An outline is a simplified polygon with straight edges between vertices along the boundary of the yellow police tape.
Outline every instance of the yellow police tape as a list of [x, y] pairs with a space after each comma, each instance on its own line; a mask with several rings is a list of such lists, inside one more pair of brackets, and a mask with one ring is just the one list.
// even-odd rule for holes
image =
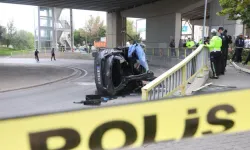
[[230, 133], [248, 130], [250, 129], [250, 90], [239, 91], [188, 97], [170, 100], [165, 100], [147, 102], [117, 106], [86, 110], [82, 110], [44, 115], [2, 120], [0, 122], [0, 150], [74, 150], [103, 149], [114, 149], [128, 146], [129, 148], [142, 146], [144, 143], [174, 140], [179, 140], [186, 137], [198, 137], [209, 134]]

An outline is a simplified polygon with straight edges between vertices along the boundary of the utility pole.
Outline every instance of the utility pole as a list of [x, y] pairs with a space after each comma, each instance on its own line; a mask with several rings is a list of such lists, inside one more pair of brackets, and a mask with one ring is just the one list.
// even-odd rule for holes
[[205, 33], [206, 19], [207, 5], [207, 0], [205, 0], [205, 6], [204, 11], [204, 15], [203, 28], [202, 39], [202, 43], [204, 43]]

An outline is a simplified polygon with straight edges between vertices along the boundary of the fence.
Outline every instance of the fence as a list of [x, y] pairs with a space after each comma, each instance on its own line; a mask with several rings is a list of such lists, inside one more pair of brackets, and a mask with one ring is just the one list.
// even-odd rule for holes
[[[34, 55], [35, 49], [30, 49], [26, 50], [19, 50], [12, 52], [11, 51], [11, 56], [20, 55], [18, 56], [22, 55], [20, 56], [29, 55]], [[43, 47], [39, 49], [39, 55], [49, 56], [50, 58], [51, 54], [51, 47]], [[74, 53], [71, 51], [61, 51], [59, 48], [57, 51], [55, 50], [56, 55], [60, 57], [60, 56], [64, 56], [67, 52], [67, 54], [72, 54]], [[78, 54], [79, 53], [80, 56], [82, 54], [79, 52], [75, 52], [74, 54]]]
[[142, 100], [154, 100], [159, 99], [173, 95], [176, 92], [180, 90], [181, 91], [181, 95], [185, 95], [187, 85], [194, 77], [208, 68], [208, 58], [209, 54], [207, 49], [202, 45], [201, 45], [192, 53], [179, 63], [163, 74], [142, 88]]

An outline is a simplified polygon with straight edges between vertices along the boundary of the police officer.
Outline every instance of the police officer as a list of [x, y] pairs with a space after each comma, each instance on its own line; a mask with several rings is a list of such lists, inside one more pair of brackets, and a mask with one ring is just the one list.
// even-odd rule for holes
[[188, 49], [187, 55], [191, 54], [192, 53], [192, 49], [195, 45], [194, 41], [192, 41], [189, 37], [186, 43], [186, 47], [188, 48], [187, 51]]
[[210, 78], [217, 79], [219, 78], [220, 71], [219, 67], [221, 62], [221, 55], [222, 55], [221, 51], [222, 43], [222, 39], [218, 36], [217, 35], [217, 30], [215, 29], [213, 29], [211, 30], [212, 38], [210, 41], [210, 43], [205, 45], [205, 46], [209, 48], [210, 54], [211, 70], [212, 68], [213, 76]]
[[220, 74], [224, 75], [227, 64], [228, 54], [229, 42], [227, 34], [227, 30], [223, 30], [225, 29], [223, 27], [219, 27], [218, 31], [220, 35], [220, 37], [222, 40], [222, 46], [221, 48], [222, 56], [221, 60], [222, 59], [220, 67]]

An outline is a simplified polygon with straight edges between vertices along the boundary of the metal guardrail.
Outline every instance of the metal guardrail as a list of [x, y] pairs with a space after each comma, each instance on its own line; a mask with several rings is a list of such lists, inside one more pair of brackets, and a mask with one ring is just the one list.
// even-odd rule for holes
[[171, 96], [176, 92], [179, 90], [181, 91], [181, 95], [185, 95], [187, 84], [197, 75], [208, 69], [209, 53], [209, 51], [203, 46], [205, 45], [200, 45], [199, 47], [178, 64], [173, 67], [169, 70], [142, 88], [142, 100], [153, 100], [160, 99], [166, 97]]
[[182, 48], [145, 48], [145, 51], [146, 55], [152, 56], [169, 57], [185, 58], [186, 57], [190, 54], [196, 49], [198, 48], [195, 47], [190, 49], [185, 47], [180, 47]]

